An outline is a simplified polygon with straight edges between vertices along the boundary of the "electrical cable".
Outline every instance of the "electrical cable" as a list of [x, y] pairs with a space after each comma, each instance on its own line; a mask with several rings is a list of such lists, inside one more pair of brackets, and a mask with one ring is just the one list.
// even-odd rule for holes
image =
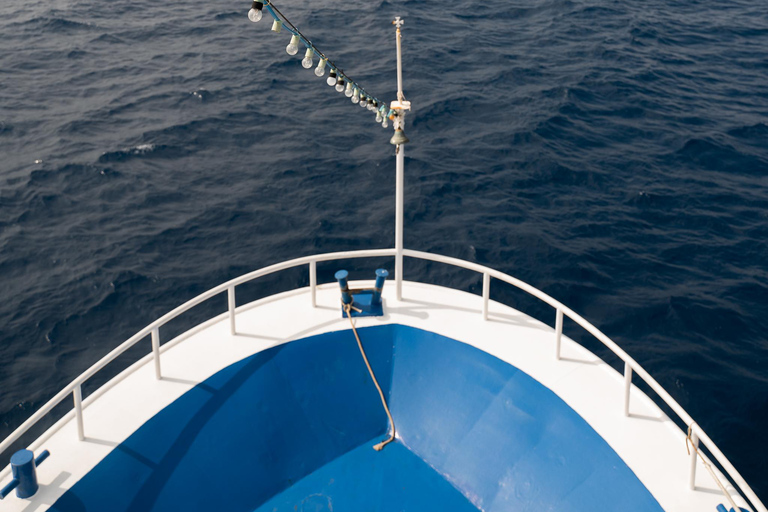
[[366, 97], [370, 99], [372, 104], [374, 102], [379, 105], [385, 105], [387, 104], [369, 93], [355, 81], [350, 79], [348, 75], [333, 61], [331, 60], [310, 41], [280, 10], [271, 0], [263, 0], [263, 6], [274, 20], [281, 22], [288, 32], [295, 36], [297, 36], [306, 47], [311, 49], [318, 56], [325, 61], [332, 70], [336, 70], [338, 77], [346, 82], [350, 82], [352, 86], [357, 88], [359, 92], [359, 97]]

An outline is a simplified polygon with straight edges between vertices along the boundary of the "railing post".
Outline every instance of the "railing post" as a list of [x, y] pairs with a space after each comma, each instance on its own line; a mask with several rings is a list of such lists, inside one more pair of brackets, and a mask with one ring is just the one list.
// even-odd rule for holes
[[73, 389], [73, 397], [77, 426], [78, 434], [78, 438], [81, 442], [85, 440], [84, 429], [83, 415], [82, 404], [82, 394], [81, 385], [79, 384]]
[[697, 457], [698, 453], [699, 439], [692, 425], [691, 432], [691, 439], [693, 447], [692, 446], [690, 457], [689, 489], [693, 490], [695, 489], [696, 469]]
[[560, 360], [561, 344], [562, 335], [563, 327], [563, 313], [561, 309], [557, 307], [556, 314], [556, 324], [555, 329], [556, 333], [555, 348], [555, 354], [556, 360]]
[[151, 332], [151, 338], [152, 348], [154, 360], [156, 379], [159, 380], [161, 379], [160, 352], [159, 333], [159, 328], [154, 328]]
[[311, 304], [314, 309], [316, 306], [316, 296], [317, 280], [316, 265], [316, 261], [311, 261], [309, 264], [309, 277], [311, 297]]
[[490, 276], [486, 271], [483, 275], [483, 287], [482, 291], [483, 301], [483, 306], [482, 315], [484, 320], [488, 319], [489, 296], [490, 284]]
[[235, 294], [235, 289], [233, 285], [227, 289], [228, 295], [228, 309], [230, 321], [230, 327], [231, 335], [236, 335], [235, 312], [236, 305]]
[[624, 373], [625, 386], [624, 393], [624, 414], [627, 418], [629, 416], [630, 396], [631, 387], [632, 379], [632, 369], [629, 364], [630, 363], [625, 362]]

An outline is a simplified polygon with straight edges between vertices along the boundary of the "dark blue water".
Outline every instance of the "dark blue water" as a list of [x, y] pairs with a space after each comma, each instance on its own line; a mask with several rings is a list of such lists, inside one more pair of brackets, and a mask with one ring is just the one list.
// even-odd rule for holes
[[[404, 16], [405, 93], [416, 109], [409, 120], [406, 171], [406, 245], [487, 264], [523, 279], [571, 306], [625, 347], [703, 426], [764, 500], [768, 497], [768, 371], [768, 21], [763, 0], [601, 0], [306, 2], [286, 0], [279, 5], [318, 46], [379, 98], [395, 98], [393, 16]], [[270, 33], [268, 20], [253, 25], [246, 18], [249, 2], [63, 0], [41, 3], [15, 1], [0, 3], [0, 271], [4, 299], [0, 304], [0, 437], [5, 435], [85, 368], [156, 317], [220, 282], [268, 264], [309, 253], [393, 246], [394, 158], [389, 136], [369, 114], [336, 92], [284, 51], [289, 35]], [[478, 291], [477, 275], [408, 261], [405, 276]], [[493, 295], [552, 323], [552, 311], [498, 285]], [[254, 297], [307, 283], [304, 273], [286, 273], [251, 290]], [[590, 342], [576, 327], [566, 323], [566, 334]], [[366, 275], [378, 262], [357, 262]], [[329, 279], [334, 267], [321, 267], [321, 277]], [[220, 300], [206, 314], [223, 310]]]

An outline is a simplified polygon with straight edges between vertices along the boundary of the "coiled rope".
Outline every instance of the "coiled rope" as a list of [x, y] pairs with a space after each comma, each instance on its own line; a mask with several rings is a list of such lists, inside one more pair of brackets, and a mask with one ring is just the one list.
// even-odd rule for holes
[[346, 304], [342, 303], [344, 310], [348, 317], [361, 354], [369, 372], [371, 378], [377, 389], [383, 406], [391, 426], [391, 432], [389, 438], [373, 446], [376, 451], [381, 451], [386, 445], [395, 440], [396, 431], [394, 422], [386, 401], [384, 394], [379, 384], [367, 357], [358, 334], [353, 320], [351, 314], [352, 308], [359, 312], [359, 311], [350, 304]]

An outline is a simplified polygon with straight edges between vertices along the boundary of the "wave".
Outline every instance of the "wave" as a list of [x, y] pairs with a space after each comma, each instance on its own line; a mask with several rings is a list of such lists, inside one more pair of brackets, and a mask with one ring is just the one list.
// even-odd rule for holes
[[730, 129], [727, 133], [731, 136], [740, 139], [747, 140], [753, 142], [758, 142], [768, 146], [768, 124], [761, 122], [752, 125], [748, 125]]
[[164, 158], [173, 159], [189, 152], [179, 147], [160, 144], [145, 143], [127, 149], [105, 152], [98, 159], [98, 163], [124, 162], [137, 158]]
[[763, 156], [744, 152], [727, 143], [716, 142], [710, 139], [693, 138], [685, 141], [682, 147], [670, 155], [674, 161], [696, 168], [720, 172], [760, 175], [768, 175], [768, 158]]
[[[758, 0], [699, 2], [656, 0], [644, 3], [558, 1], [442, 3], [351, 0], [343, 8], [296, 1], [291, 16], [314, 42], [351, 76], [384, 100], [395, 98], [395, 55], [389, 15], [404, 7], [404, 91], [415, 107], [406, 124], [406, 245], [472, 259], [505, 270], [552, 293], [630, 347], [678, 395], [703, 411], [711, 402], [686, 391], [695, 374], [691, 359], [708, 366], [705, 386], [732, 390], [741, 401], [729, 426], [709, 433], [720, 439], [739, 438], [747, 423], [765, 425], [742, 411], [765, 411], [766, 383], [758, 378], [768, 352], [756, 333], [768, 330], [765, 306], [768, 227], [768, 129], [762, 51], [768, 42], [764, 5]], [[4, 5], [0, 31], [6, 50], [0, 54], [0, 138], [3, 148], [0, 169], [0, 273], [8, 300], [0, 305], [0, 356], [9, 366], [0, 373], [0, 425], [22, 418], [1, 410], [15, 407], [33, 375], [55, 367], [40, 385], [49, 396], [100, 355], [197, 291], [252, 269], [303, 254], [392, 244], [394, 149], [388, 142], [392, 133], [300, 65], [302, 55], [286, 56], [287, 32], [274, 36], [267, 21], [252, 25], [238, 7], [210, 4], [126, 3], [80, 0], [50, 6]], [[432, 267], [437, 280], [477, 291], [478, 277]], [[738, 469], [761, 465], [761, 451], [734, 448]], [[742, 370], [712, 362], [731, 349]], [[426, 277], [426, 268], [409, 261], [409, 276]], [[757, 469], [748, 482], [768, 482], [765, 470]]]
[[93, 23], [87, 22], [75, 21], [70, 19], [55, 17], [46, 17], [35, 17], [26, 21], [13, 23], [12, 25], [27, 28], [32, 28], [36, 30], [43, 30], [54, 35], [59, 34], [69, 34], [75, 32], [97, 30], [101, 28]]

